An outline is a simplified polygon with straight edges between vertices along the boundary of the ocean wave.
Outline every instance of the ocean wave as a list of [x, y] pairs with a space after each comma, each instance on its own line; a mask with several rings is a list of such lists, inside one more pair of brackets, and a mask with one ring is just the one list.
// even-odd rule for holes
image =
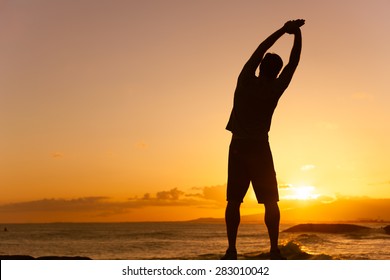
[[[294, 241], [290, 241], [285, 244], [279, 246], [282, 255], [288, 259], [286, 260], [330, 260], [335, 259], [331, 256], [326, 254], [313, 254], [306, 252], [300, 244]], [[254, 252], [250, 252], [246, 253], [238, 254], [238, 260], [269, 260], [270, 256], [269, 252], [263, 251], [256, 251]], [[203, 254], [191, 257], [187, 257], [186, 259], [209, 260], [217, 260], [221, 258], [224, 254], [215, 254], [212, 253], [208, 254]], [[182, 259], [184, 258], [176, 258], [178, 259]]]
[[[329, 260], [333, 259], [333, 257], [329, 255], [325, 254], [313, 254], [306, 252], [301, 244], [295, 241], [290, 241], [285, 244], [279, 246], [279, 248], [281, 252], [281, 254], [289, 260]], [[254, 252], [252, 253], [244, 254], [242, 259], [269, 259], [269, 252]]]
[[296, 237], [295, 240], [301, 243], [318, 244], [327, 243], [331, 243], [332, 241], [328, 239], [315, 234], [309, 234], [303, 233], [305, 234], [301, 234]]
[[358, 232], [369, 231], [371, 228], [364, 226], [357, 225], [351, 224], [315, 224], [309, 223], [307, 224], [300, 224], [289, 228], [283, 231], [284, 232], [312, 232], [331, 233], [335, 234], [342, 233], [347, 233]]

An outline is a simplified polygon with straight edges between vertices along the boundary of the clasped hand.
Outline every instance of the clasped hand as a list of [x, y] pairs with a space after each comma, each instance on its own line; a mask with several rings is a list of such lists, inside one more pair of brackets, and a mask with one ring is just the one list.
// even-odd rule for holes
[[302, 26], [305, 24], [305, 20], [301, 19], [296, 19], [298, 20], [291, 20], [285, 23], [283, 27], [286, 33], [291, 34], [295, 34], [300, 28]]

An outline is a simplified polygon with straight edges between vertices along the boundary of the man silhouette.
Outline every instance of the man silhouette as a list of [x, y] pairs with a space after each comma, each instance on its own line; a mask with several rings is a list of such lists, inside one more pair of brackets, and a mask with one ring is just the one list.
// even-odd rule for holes
[[[227, 196], [227, 203], [225, 218], [228, 241], [228, 249], [222, 259], [237, 259], [236, 241], [238, 228], [240, 223], [240, 206], [251, 182], [259, 204], [264, 204], [265, 210], [265, 222], [270, 240], [270, 259], [285, 259], [281, 254], [278, 248], [278, 243], [280, 216], [278, 204], [279, 198], [273, 160], [268, 140], [268, 133], [270, 129], [272, 116], [279, 99], [288, 86], [299, 62], [302, 42], [300, 27], [306, 22], [301, 19], [286, 22], [283, 27], [276, 31], [260, 44], [243, 68], [239, 76], [234, 96], [233, 108], [226, 129], [232, 132], [232, 138], [229, 149]], [[288, 63], [278, 77], [279, 73], [283, 66], [283, 60], [276, 54], [265, 52], [285, 33], [294, 35], [294, 42]], [[259, 75], [256, 77], [256, 71], [259, 66]]]

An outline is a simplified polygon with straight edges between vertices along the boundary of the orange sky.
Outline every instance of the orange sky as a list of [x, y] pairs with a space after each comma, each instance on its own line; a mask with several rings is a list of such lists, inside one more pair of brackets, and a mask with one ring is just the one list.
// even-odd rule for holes
[[[177, 0], [137, 1], [104, 0], [16, 1], [0, 0], [0, 212], [0, 222], [94, 220], [146, 220], [165, 219], [176, 220], [206, 216], [219, 217], [223, 215], [224, 194], [227, 172], [227, 150], [231, 134], [224, 129], [231, 109], [236, 79], [243, 65], [262, 40], [290, 19], [304, 18], [302, 58], [292, 82], [275, 111], [270, 137], [282, 199], [295, 198], [300, 189], [309, 186], [314, 197], [355, 197], [390, 198], [390, 125], [390, 86], [387, 78], [390, 68], [389, 2], [385, 0], [361, 1], [237, 1], [183, 1]], [[293, 37], [285, 35], [271, 50], [280, 54], [287, 61]], [[247, 213], [253, 212], [249, 193]]]

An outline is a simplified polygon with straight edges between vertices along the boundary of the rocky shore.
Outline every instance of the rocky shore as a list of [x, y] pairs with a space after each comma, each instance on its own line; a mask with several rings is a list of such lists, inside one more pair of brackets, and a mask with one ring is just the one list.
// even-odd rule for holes
[[91, 260], [91, 259], [87, 257], [75, 256], [50, 256], [34, 257], [27, 255], [0, 255], [0, 260]]

